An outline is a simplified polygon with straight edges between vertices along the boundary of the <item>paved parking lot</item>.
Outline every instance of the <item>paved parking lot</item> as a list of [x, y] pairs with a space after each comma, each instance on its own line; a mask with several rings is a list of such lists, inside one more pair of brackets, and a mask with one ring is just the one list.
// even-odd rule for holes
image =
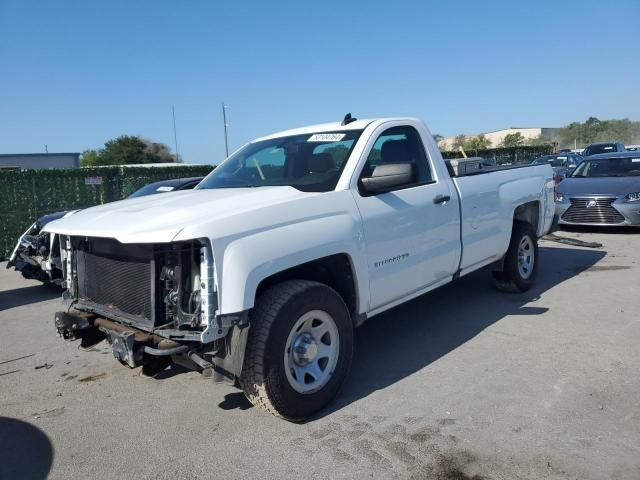
[[156, 379], [141, 378], [139, 371], [119, 366], [104, 343], [85, 351], [54, 336], [52, 314], [61, 307], [58, 290], [25, 280], [0, 266], [0, 478], [108, 479], [113, 478], [354, 478], [517, 479], [521, 478], [640, 479], [640, 294], [640, 232], [562, 231], [563, 236], [603, 243], [601, 250], [541, 241], [541, 267], [536, 288], [526, 294], [510, 295], [494, 291], [488, 272], [480, 272], [379, 316], [357, 331], [355, 360], [349, 381], [336, 403], [318, 418], [303, 424], [290, 424], [251, 407], [238, 390], [206, 381], [196, 373], [172, 368]]

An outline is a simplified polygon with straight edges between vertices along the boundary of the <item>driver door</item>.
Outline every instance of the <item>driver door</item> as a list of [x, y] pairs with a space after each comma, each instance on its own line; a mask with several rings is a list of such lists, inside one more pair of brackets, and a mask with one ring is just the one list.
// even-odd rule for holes
[[365, 192], [361, 181], [357, 182], [360, 188], [354, 195], [362, 217], [364, 235], [366, 240], [370, 288], [370, 310], [376, 309], [453, 275], [459, 259], [459, 224], [458, 199], [449, 182], [436, 179], [417, 130], [410, 126], [403, 125], [386, 129], [380, 133], [370, 151], [360, 174], [360, 178], [371, 176], [376, 166], [391, 163], [413, 163], [416, 174], [415, 181], [383, 193], [373, 194]]

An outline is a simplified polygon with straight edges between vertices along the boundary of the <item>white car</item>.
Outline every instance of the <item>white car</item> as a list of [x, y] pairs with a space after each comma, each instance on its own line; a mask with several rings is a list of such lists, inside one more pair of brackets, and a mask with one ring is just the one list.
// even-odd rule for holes
[[[260, 138], [240, 148], [190, 192], [174, 192], [90, 208], [48, 224], [44, 229], [60, 234], [69, 310], [56, 313], [56, 328], [64, 338], [80, 338], [87, 345], [108, 337], [117, 359], [131, 367], [142, 366], [145, 373], [154, 374], [172, 361], [188, 364], [219, 381], [239, 384], [251, 402], [283, 418], [296, 420], [310, 416], [333, 400], [351, 368], [354, 329], [371, 317], [483, 267], [490, 266], [501, 289], [524, 291], [532, 287], [538, 267], [537, 239], [549, 231], [554, 217], [553, 172], [549, 165], [483, 169], [481, 160], [474, 171], [464, 160], [445, 163], [424, 122], [411, 118], [352, 119], [348, 115], [344, 121], [295, 129]], [[464, 169], [466, 176], [451, 177]]]

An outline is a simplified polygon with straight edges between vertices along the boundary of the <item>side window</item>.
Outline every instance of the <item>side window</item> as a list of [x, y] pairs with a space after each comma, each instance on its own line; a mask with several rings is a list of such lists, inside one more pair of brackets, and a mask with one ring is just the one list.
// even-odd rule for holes
[[393, 127], [385, 131], [379, 136], [370, 152], [366, 162], [361, 173], [361, 178], [371, 176], [376, 166], [385, 164], [402, 163], [410, 163], [414, 164], [417, 177], [416, 184], [432, 183], [433, 179], [427, 158], [419, 134], [413, 127], [407, 126], [400, 126], [398, 127]]

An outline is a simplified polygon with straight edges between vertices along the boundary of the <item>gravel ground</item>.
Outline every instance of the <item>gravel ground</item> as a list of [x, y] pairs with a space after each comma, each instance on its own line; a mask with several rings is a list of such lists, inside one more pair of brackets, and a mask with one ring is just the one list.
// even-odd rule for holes
[[603, 243], [602, 249], [583, 248], [546, 241], [540, 243], [541, 266], [536, 287], [524, 295], [495, 292], [488, 272], [478, 272], [377, 317], [357, 331], [355, 360], [348, 383], [335, 403], [315, 419], [304, 424], [287, 423], [250, 406], [239, 391], [227, 386], [212, 384], [196, 373], [174, 368], [151, 380], [117, 363], [104, 342], [86, 351], [53, 335], [53, 313], [61, 307], [59, 290], [22, 279], [18, 273], [0, 268], [0, 479], [243, 478], [309, 478], [560, 479], [640, 479], [640, 356], [637, 349], [640, 342], [640, 232], [562, 231], [558, 235]]

